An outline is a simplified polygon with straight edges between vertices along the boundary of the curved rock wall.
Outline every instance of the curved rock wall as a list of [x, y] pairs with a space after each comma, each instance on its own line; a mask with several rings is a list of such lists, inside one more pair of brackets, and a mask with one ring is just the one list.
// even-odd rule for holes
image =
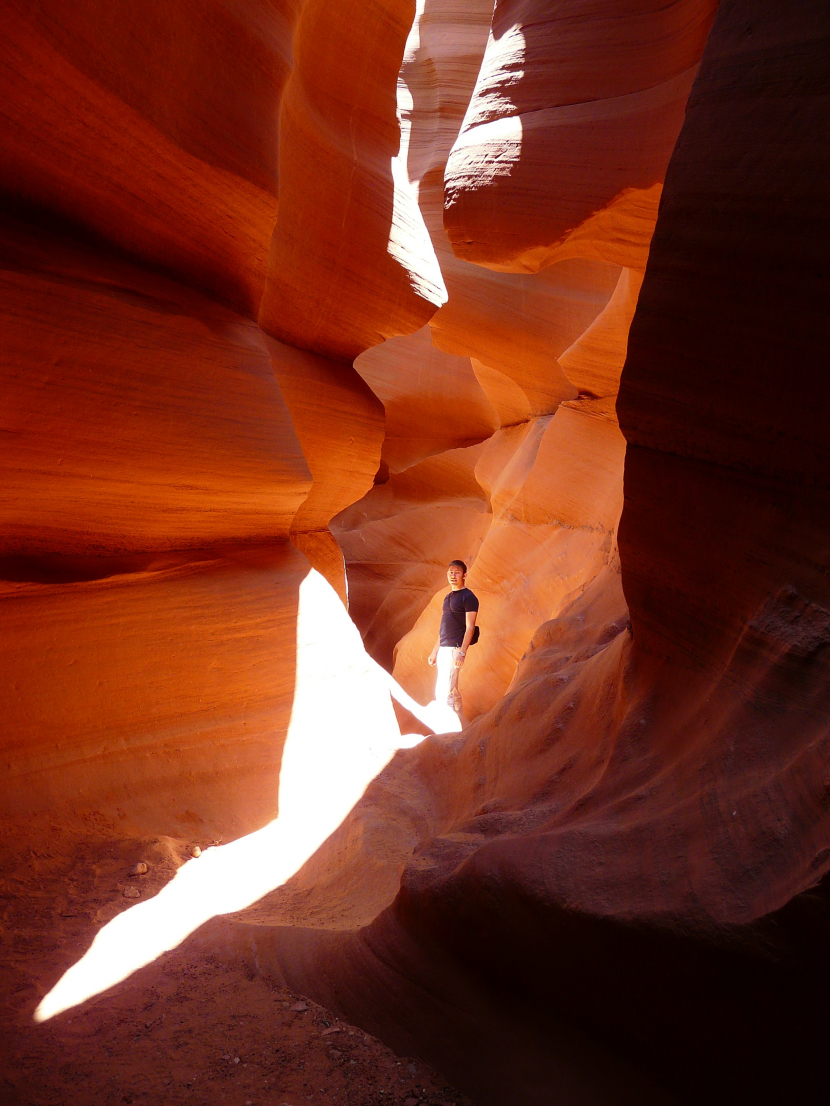
[[[348, 566], [350, 614], [361, 629], [367, 650], [377, 660], [391, 670], [396, 644], [408, 633], [439, 585], [446, 580], [446, 563], [460, 555], [475, 559], [491, 525], [490, 503], [476, 475], [482, 446], [454, 449], [427, 459], [393, 475], [336, 518], [332, 526]], [[435, 641], [435, 633], [426, 650], [427, 654]]]
[[[397, 760], [352, 816], [351, 841], [399, 794], [388, 896], [401, 886], [389, 908], [349, 935], [273, 926], [303, 923], [300, 902], [227, 937], [252, 943], [273, 971], [397, 1036], [400, 1047], [420, 1046], [482, 1102], [566, 1100], [584, 1102], [774, 1102], [821, 1093], [828, 908], [827, 734], [828, 730], [825, 388], [815, 373], [822, 325], [828, 164], [824, 142], [830, 106], [824, 61], [830, 28], [823, 7], [784, 11], [775, 5], [736, 0], [720, 7], [672, 161], [629, 344], [618, 408], [628, 443], [618, 572], [605, 567], [564, 614], [539, 629], [505, 699], [458, 738], [435, 738]], [[599, 321], [582, 342], [582, 370], [603, 404], [599, 351], [618, 347]], [[368, 983], [390, 995], [382, 1015], [364, 997]], [[630, 313], [631, 289], [622, 284], [611, 314]], [[791, 370], [782, 395], [780, 370], [785, 346]]]
[[[338, 652], [332, 610], [356, 633], [311, 564], [345, 597], [371, 651], [422, 702], [431, 694], [423, 658], [435, 635], [444, 562], [459, 554], [471, 561], [484, 635], [462, 677], [473, 725], [399, 752], [301, 870], [238, 917], [201, 931], [205, 948], [225, 947], [438, 1067], [484, 1106], [506, 1103], [777, 1103], [818, 1100], [826, 1084], [828, 655], [826, 389], [823, 374], [830, 21], [824, 4], [723, 0], [710, 34], [711, 0], [468, 4], [375, 0], [360, 10], [324, 1], [149, 7], [15, 3], [0, 52], [5, 148], [0, 278], [4, 284], [2, 454], [6, 478], [0, 547], [4, 818], [31, 822], [33, 834], [75, 822], [101, 837], [135, 833], [238, 837], [273, 821], [290, 718], [328, 708], [332, 728], [294, 751], [293, 823], [319, 843], [363, 784], [356, 757], [364, 714], [393, 724], [378, 667]], [[361, 750], [376, 767], [390, 752], [370, 721]], [[364, 678], [346, 720], [328, 690]], [[298, 606], [309, 580], [320, 609], [300, 630]]]
[[396, 0], [378, 2], [358, 26], [341, 5], [273, 0], [241, 4], [62, 5], [46, 1], [9, 4], [0, 58], [4, 160], [2, 168], [3, 406], [0, 445], [6, 477], [0, 545], [4, 658], [12, 678], [2, 693], [11, 785], [3, 792], [6, 815], [60, 809], [62, 818], [107, 818], [124, 829], [235, 835], [261, 826], [275, 815], [281, 750], [293, 704], [298, 588], [312, 563], [346, 599], [342, 556], [327, 526], [332, 517], [372, 488], [384, 433], [383, 407], [347, 361], [381, 338], [422, 328], [445, 294], [410, 185], [396, 169], [400, 140], [394, 89], [412, 9]]
[[278, 643], [291, 638], [299, 585], [308, 565], [286, 545], [290, 527], [313, 483], [274, 373], [265, 337], [254, 323], [189, 288], [116, 257], [97, 243], [6, 219], [3, 228], [3, 404], [0, 450], [5, 476], [0, 547], [4, 737], [8, 771], [2, 806], [4, 815], [46, 814], [71, 820], [104, 810], [111, 819], [175, 834], [195, 829], [227, 835], [250, 830], [274, 814], [280, 746], [293, 698], [293, 659], [274, 665]]
[[627, 0], [622, 4], [588, 4], [575, 0], [551, 10], [533, 0], [498, 0], [481, 69], [462, 129], [447, 165], [445, 222], [456, 255], [496, 268], [531, 272], [593, 246], [596, 254], [610, 260], [616, 244], [625, 248], [631, 229], [650, 211], [654, 217], [661, 182], [683, 118], [683, 110], [716, 5], [713, 0], [689, 0], [666, 5], [652, 0]]
[[[614, 402], [656, 213], [662, 174], [684, 112], [675, 74], [697, 62], [711, 16], [711, 5], [632, 5], [623, 18], [609, 10], [561, 11], [554, 17], [498, 4], [486, 48], [481, 23], [490, 12], [471, 12], [466, 35], [454, 37], [457, 15], [449, 5], [425, 3], [412, 30], [401, 73], [403, 117], [408, 124], [408, 160], [450, 297], [429, 322], [434, 347], [467, 358], [500, 426], [476, 459], [476, 475], [494, 519], [480, 549], [446, 507], [448, 487], [440, 492], [441, 509], [425, 538], [420, 515], [390, 513], [388, 492], [371, 491], [360, 508], [337, 520], [337, 534], [346, 559], [353, 614], [374, 657], [387, 665], [393, 633], [412, 629], [398, 644], [393, 674], [418, 701], [430, 701], [434, 676], [424, 661], [436, 637], [443, 591], [443, 559], [477, 559], [468, 582], [481, 598], [482, 639], [465, 668], [466, 704], [472, 717], [490, 708], [506, 690], [537, 626], [558, 614], [615, 556], [615, 532], [622, 501], [623, 439], [615, 425]], [[549, 231], [534, 221], [543, 203], [539, 189], [550, 188], [563, 203], [562, 152], [545, 162], [531, 145], [521, 156], [521, 171], [504, 172], [509, 201], [474, 176], [459, 175], [486, 105], [506, 120], [530, 110], [545, 147], [555, 150], [562, 124], [556, 110], [539, 108], [541, 100], [574, 102], [583, 96], [637, 133], [637, 143], [588, 121], [569, 131], [568, 146], [585, 195], [578, 202], [595, 206], [596, 166], [608, 163], [605, 141], [619, 142], [626, 206], [609, 200], [614, 217], [595, 211], [585, 226], [573, 226], [567, 246], [513, 272], [494, 272], [471, 263], [453, 236], [475, 237], [479, 193], [495, 205], [496, 215], [485, 214], [487, 248], [497, 249], [500, 221], [512, 218], [541, 248]], [[356, 367], [369, 366], [387, 404], [398, 403], [391, 381], [404, 379], [409, 411], [435, 410], [444, 398], [426, 369], [435, 354], [410, 336], [362, 355]], [[615, 80], [632, 96], [631, 82], [658, 87], [662, 116], [637, 121], [605, 103]], [[478, 149], [482, 159], [510, 166], [508, 139], [494, 131]], [[463, 79], [472, 98], [458, 137], [449, 151], [449, 123], [462, 124], [456, 98]], [[521, 68], [516, 51], [526, 22], [529, 45]], [[387, 439], [384, 452], [402, 464], [401, 446]], [[524, 171], [535, 173], [534, 193], [524, 195]], [[449, 41], [457, 42], [458, 57], [449, 65]], [[570, 61], [552, 69], [557, 50]], [[598, 56], [606, 60], [602, 78], [596, 76]], [[384, 502], [382, 519], [377, 518], [372, 502]], [[468, 385], [465, 408], [477, 406]], [[482, 67], [474, 86], [474, 57]], [[642, 199], [647, 175], [651, 199]], [[392, 624], [385, 611], [399, 612]]]
[[397, 163], [401, 143], [395, 86], [414, 9], [413, 0], [369, 0], [356, 20], [350, 7], [325, 0], [305, 0], [295, 38], [296, 66], [286, 89], [281, 122], [280, 209], [270, 251], [268, 280], [260, 314], [263, 327], [282, 341], [349, 362], [366, 349], [394, 335], [412, 332], [423, 326], [446, 297], [442, 277], [404, 168]]
[[[257, 309], [264, 283], [269, 242], [277, 214], [277, 129], [281, 92], [290, 68], [292, 29], [298, 6], [295, 0], [261, 0], [241, 8], [220, 3], [146, 4], [139, 9], [124, 0], [109, 4], [88, 0], [68, 7], [52, 0], [13, 0], [5, 9], [6, 26], [0, 71], [4, 104], [2, 189], [68, 218], [106, 240], [251, 314]], [[247, 58], [245, 67], [237, 63], [240, 52]]]

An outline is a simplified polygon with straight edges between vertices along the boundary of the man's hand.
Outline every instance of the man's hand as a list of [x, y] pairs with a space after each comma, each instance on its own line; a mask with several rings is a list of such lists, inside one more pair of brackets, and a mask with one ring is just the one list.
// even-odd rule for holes
[[428, 663], [430, 667], [435, 667], [437, 662], [437, 654], [434, 649], [428, 656]]
[[463, 665], [465, 660], [465, 653], [458, 651], [455, 655], [454, 663], [456, 668], [460, 669]]

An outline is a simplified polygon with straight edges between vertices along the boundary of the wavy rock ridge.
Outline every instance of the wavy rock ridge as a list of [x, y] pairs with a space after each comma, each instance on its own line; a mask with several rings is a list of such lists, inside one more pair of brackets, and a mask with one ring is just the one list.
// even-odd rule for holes
[[[265, 1], [247, 5], [114, 5], [12, 4], [0, 68], [4, 99], [4, 260], [3, 459], [7, 477], [2, 540], [6, 670], [5, 741], [14, 784], [5, 794], [8, 814], [55, 809], [71, 820], [93, 810], [142, 826], [167, 834], [192, 823], [235, 835], [275, 815], [280, 752], [294, 694], [293, 625], [307, 560], [288, 546], [289, 538], [345, 596], [341, 556], [328, 529], [329, 519], [371, 487], [383, 439], [383, 407], [345, 360], [386, 335], [418, 329], [441, 301], [440, 273], [430, 251], [386, 250], [390, 235], [408, 243], [422, 222], [410, 191], [395, 187], [391, 162], [399, 141], [394, 86], [411, 14], [406, 4], [379, 3], [368, 13], [377, 34], [363, 37], [343, 8]], [[345, 307], [343, 326], [308, 291], [308, 281]], [[351, 310], [326, 274], [336, 270], [361, 303]], [[284, 274], [302, 311], [293, 323]], [[338, 268], [344, 248], [358, 268]], [[326, 337], [307, 312], [334, 327]], [[324, 81], [351, 91], [334, 99]], [[301, 241], [286, 236], [284, 226], [303, 229]], [[43, 624], [52, 624], [44, 655]], [[341, 49], [348, 31], [356, 49]]]

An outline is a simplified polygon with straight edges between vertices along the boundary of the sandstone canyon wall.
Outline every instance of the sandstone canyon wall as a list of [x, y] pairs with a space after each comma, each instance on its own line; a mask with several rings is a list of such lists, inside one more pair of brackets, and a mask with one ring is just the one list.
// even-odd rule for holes
[[[712, 18], [713, 5], [694, 2], [669, 6], [630, 5], [621, 17], [599, 6], [558, 5], [555, 14], [511, 4], [472, 5], [461, 24], [455, 5], [427, 2], [416, 18], [401, 71], [401, 114], [406, 126], [409, 168], [450, 296], [430, 321], [432, 349], [418, 336], [398, 339], [361, 356], [355, 365], [385, 401], [415, 412], [446, 405], [459, 421], [455, 446], [477, 428], [464, 424], [486, 398], [497, 430], [483, 447], [451, 455], [474, 475], [491, 520], [468, 510], [465, 492], [453, 511], [446, 480], [429, 510], [430, 466], [407, 465], [396, 423], [389, 423], [384, 455], [392, 459], [390, 479], [335, 522], [346, 560], [353, 614], [369, 649], [421, 703], [431, 698], [431, 673], [424, 661], [437, 636], [446, 561], [456, 555], [474, 564], [468, 583], [482, 599], [482, 637], [465, 670], [468, 710], [472, 717], [492, 707], [506, 690], [537, 627], [563, 610], [603, 569], [616, 564], [616, 527], [622, 502], [623, 438], [616, 425], [614, 402], [668, 158], [681, 126], [686, 95]], [[466, 379], [450, 395], [437, 389], [423, 369], [441, 350], [454, 356], [440, 361], [445, 379]], [[502, 241], [535, 234], [535, 261], [504, 259]], [[535, 222], [559, 203], [561, 228]], [[411, 511], [412, 488], [423, 478], [418, 511]], [[391, 392], [390, 381], [406, 379], [406, 397]], [[481, 242], [470, 255], [460, 242]], [[420, 445], [435, 453], [441, 439]], [[406, 467], [406, 492], [396, 472]], [[565, 187], [562, 162], [573, 176]]]
[[[828, 485], [825, 363], [830, 14], [815, 0], [786, 9], [767, 0], [606, 0], [334, 3], [322, 0], [134, 6], [14, 1], [0, 55], [4, 125], [2, 506], [3, 818], [34, 837], [73, 825], [86, 834], [252, 839], [269, 829], [299, 753], [282, 751], [291, 724], [332, 695], [332, 731], [307, 730], [307, 785], [281, 812], [299, 830], [319, 805], [332, 816], [309, 858], [243, 899], [231, 889], [235, 852], [212, 851], [223, 898], [194, 947], [242, 959], [440, 1069], [480, 1105], [809, 1102], [824, 1093], [828, 986]], [[424, 657], [435, 637], [446, 560], [467, 557], [484, 633], [462, 674], [473, 725], [387, 756], [378, 734], [392, 716], [379, 674], [324, 603], [310, 624], [299, 613], [315, 568], [348, 606], [368, 651], [422, 704], [432, 695]]]
[[[385, 335], [418, 330], [441, 301], [440, 274], [432, 252], [408, 249], [423, 225], [411, 192], [395, 185], [392, 162], [399, 141], [394, 86], [412, 13], [407, 3], [377, 3], [367, 13], [377, 34], [365, 36], [342, 7], [264, 0], [251, 4], [169, 5], [12, 3], [0, 66], [3, 96], [3, 435], [3, 562], [4, 741], [12, 783], [3, 791], [6, 814], [57, 811], [70, 820], [94, 814], [174, 834], [190, 824], [227, 837], [261, 825], [275, 814], [281, 742], [292, 710], [297, 590], [310, 566], [289, 540], [344, 594], [342, 558], [328, 530], [329, 519], [371, 487], [383, 439], [383, 407], [345, 360]], [[351, 289], [364, 277], [356, 307], [341, 326], [307, 291], [311, 285], [343, 301], [327, 274], [336, 271]], [[290, 313], [290, 297], [333, 325], [328, 337]], [[349, 274], [339, 264], [345, 249], [358, 267]], [[347, 30], [361, 49], [342, 50]], [[353, 131], [346, 149], [338, 139], [344, 127]], [[298, 242], [283, 227], [304, 228]]]
[[[410, 839], [397, 832], [400, 889], [386, 911], [348, 936], [251, 926], [246, 936], [285, 978], [301, 982], [373, 1022], [365, 981], [387, 988], [403, 1046], [415, 1040], [483, 1102], [782, 1102], [819, 1094], [826, 1016], [828, 680], [827, 666], [826, 391], [818, 368], [825, 317], [828, 161], [824, 141], [830, 102], [825, 61], [830, 28], [824, 8], [785, 12], [774, 5], [738, 0], [720, 6], [672, 159], [630, 339], [617, 410], [628, 443], [619, 541], [621, 577], [602, 569], [565, 613], [539, 629], [506, 697], [460, 737], [429, 741], [391, 767], [352, 817], [374, 824], [390, 790], [407, 796]], [[598, 323], [583, 342], [584, 375], [598, 381], [597, 354], [609, 340]], [[499, 178], [499, 216], [511, 210], [511, 176]], [[475, 195], [452, 218], [487, 211], [487, 197]], [[543, 222], [538, 238], [522, 241], [523, 255], [551, 244]], [[501, 247], [476, 259], [506, 264]], [[517, 1067], [523, 1071], [523, 1098], [514, 1089]], [[468, 235], [482, 252], [490, 237]]]

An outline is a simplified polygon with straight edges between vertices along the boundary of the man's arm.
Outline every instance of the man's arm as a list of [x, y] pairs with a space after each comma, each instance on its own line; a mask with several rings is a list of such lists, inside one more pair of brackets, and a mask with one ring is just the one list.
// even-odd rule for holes
[[466, 651], [469, 646], [473, 636], [478, 611], [468, 611], [466, 614], [466, 628], [463, 640], [455, 659], [455, 667], [460, 668], [463, 664], [465, 659]]
[[440, 645], [440, 636], [436, 641], [435, 645], [432, 651], [428, 657], [428, 664], [433, 667], [436, 665], [437, 661], [438, 650]]

